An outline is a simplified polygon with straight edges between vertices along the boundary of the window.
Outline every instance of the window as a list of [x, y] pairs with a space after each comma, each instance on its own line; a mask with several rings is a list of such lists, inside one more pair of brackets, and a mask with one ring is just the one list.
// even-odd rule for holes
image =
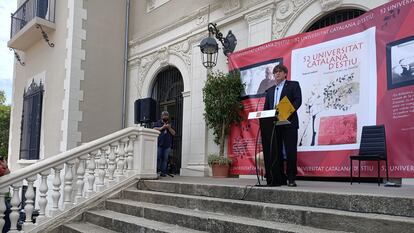
[[328, 26], [346, 21], [352, 19], [356, 18], [365, 13], [365, 11], [357, 9], [342, 9], [344, 10], [340, 10], [332, 12], [327, 15], [324, 16], [320, 19], [311, 25], [306, 31], [307, 32], [313, 31]]
[[43, 90], [43, 86], [41, 81], [39, 85], [32, 81], [32, 82], [27, 90], [25, 90], [23, 97], [23, 106], [21, 126], [20, 154], [20, 159], [33, 160], [39, 159], [40, 138], [41, 124], [42, 106]]

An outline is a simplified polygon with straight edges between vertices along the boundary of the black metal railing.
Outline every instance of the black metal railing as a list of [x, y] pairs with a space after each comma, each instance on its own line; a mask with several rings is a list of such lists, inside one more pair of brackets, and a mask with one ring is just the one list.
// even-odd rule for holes
[[29, 22], [36, 17], [44, 19], [51, 22], [55, 22], [55, 0], [28, 0], [22, 4], [16, 11], [16, 12], [11, 15], [11, 24], [10, 39], [17, 33]]

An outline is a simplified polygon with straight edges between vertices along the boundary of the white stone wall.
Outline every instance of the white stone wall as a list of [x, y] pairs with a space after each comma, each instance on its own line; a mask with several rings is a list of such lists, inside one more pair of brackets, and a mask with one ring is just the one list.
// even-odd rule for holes
[[42, 113], [40, 151], [39, 155], [40, 159], [47, 158], [60, 152], [60, 143], [62, 136], [62, 132], [60, 126], [63, 114], [62, 108], [64, 69], [64, 63], [66, 56], [66, 46], [65, 42], [67, 35], [66, 29], [67, 9], [67, 0], [61, 0], [56, 7], [56, 12], [55, 30], [48, 33], [50, 42], [56, 44], [52, 49], [42, 38], [37, 41], [33, 41], [32, 45], [24, 51], [17, 51], [26, 65], [22, 67], [17, 61], [14, 66], [11, 119], [9, 141], [9, 155], [8, 160], [11, 170], [16, 170], [36, 162], [36, 161], [19, 160], [20, 149], [21, 125], [23, 106], [23, 94], [33, 79], [38, 85], [41, 80], [44, 88], [42, 107]]
[[[38, 83], [42, 80], [44, 87], [42, 114], [40, 152], [40, 159], [50, 157], [77, 146], [82, 142], [86, 142], [103, 136], [121, 129], [122, 113], [121, 109], [124, 48], [124, 42], [125, 0], [115, 2], [111, 0], [92, 0], [88, 1], [80, 0], [57, 0], [55, 8], [55, 29], [48, 33], [49, 40], [56, 46], [50, 48], [43, 39], [36, 40], [26, 51], [18, 51], [26, 65], [22, 66], [16, 63], [14, 68], [12, 110], [9, 145], [9, 163], [12, 171], [36, 162], [37, 160], [27, 161], [19, 159], [23, 97], [24, 90], [33, 79]], [[106, 34], [105, 38], [101, 37]]]

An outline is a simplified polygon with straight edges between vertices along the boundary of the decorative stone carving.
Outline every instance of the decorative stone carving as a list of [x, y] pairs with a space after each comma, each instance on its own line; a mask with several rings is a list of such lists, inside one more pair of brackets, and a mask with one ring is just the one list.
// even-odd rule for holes
[[159, 61], [162, 67], [163, 66], [164, 66], [168, 64], [168, 59], [169, 53], [167, 47], [162, 47], [161, 49], [157, 51], [157, 58]]
[[189, 40], [187, 40], [180, 43], [174, 45], [170, 47], [170, 52], [173, 54], [175, 54], [183, 59], [187, 66], [190, 67], [191, 63], [190, 49], [190, 45], [188, 41]]
[[201, 15], [203, 16], [199, 16], [195, 21], [197, 26], [207, 23], [207, 15]]
[[245, 16], [246, 21], [250, 24], [254, 21], [267, 17], [271, 17], [273, 15], [274, 9], [274, 5], [272, 5], [268, 7], [263, 9], [263, 8], [256, 11], [250, 13]]
[[249, 8], [250, 6], [255, 5], [261, 2], [266, 1], [264, 0], [244, 0], [244, 8]]
[[273, 25], [272, 31], [273, 31], [272, 39], [280, 38], [283, 30], [285, 27], [287, 23], [285, 20], [285, 22], [281, 21], [276, 21]]
[[285, 19], [291, 15], [293, 13], [294, 9], [294, 5], [292, 1], [290, 0], [284, 0], [286, 1], [279, 2], [277, 5], [276, 15], [275, 15], [277, 19], [281, 20]]
[[152, 65], [155, 61], [157, 57], [158, 54], [155, 52], [140, 59], [140, 63], [138, 71], [138, 78], [135, 84], [136, 85], [138, 98], [142, 98], [142, 88], [144, 81], [145, 76]]
[[156, 59], [157, 55], [157, 53], [153, 53], [149, 55], [141, 58], [141, 62], [139, 71], [140, 77], [145, 77], [146, 74], [153, 63]]
[[302, 11], [311, 4], [315, 0], [283, 0], [278, 3], [276, 8], [275, 17], [273, 17], [272, 30], [272, 39], [277, 39], [283, 37], [287, 30], [288, 25], [290, 25]]
[[295, 7], [299, 7], [304, 4], [306, 0], [293, 0], [293, 2], [295, 6]]
[[320, 6], [321, 4], [322, 11], [330, 11], [340, 6], [341, 5], [343, 0], [319, 0]]
[[192, 36], [183, 41], [177, 43], [160, 49], [152, 53], [142, 57], [140, 57], [137, 55], [130, 57], [129, 64], [129, 68], [136, 66], [138, 66], [138, 76], [134, 82], [135, 87], [136, 85], [138, 98], [142, 98], [142, 87], [145, 79], [149, 70], [157, 60], [160, 62], [159, 67], [167, 66], [170, 55], [173, 54], [179, 57], [183, 60], [186, 65], [188, 72], [190, 73], [191, 66], [192, 50], [193, 44], [195, 43], [199, 44], [202, 39], [208, 36], [208, 32], [204, 32]]
[[140, 65], [141, 61], [142, 60], [137, 57], [134, 57], [132, 58], [128, 61], [128, 68], [131, 69], [132, 69]]
[[223, 3], [224, 13], [227, 14], [231, 13], [241, 8], [240, 0], [224, 0]]
[[174, 54], [183, 59], [188, 69], [190, 69], [191, 63], [191, 52], [190, 47], [189, 40], [187, 40], [182, 42], [175, 44], [169, 47], [163, 47], [157, 51], [154, 52], [146, 56], [139, 58], [134, 59], [130, 61], [130, 66], [137, 64], [139, 66], [138, 73], [138, 78], [135, 83], [137, 90], [138, 97], [141, 98], [142, 96], [142, 87], [146, 76], [149, 70], [156, 61], [158, 61], [161, 63], [159, 65], [160, 67], [168, 65], [168, 62], [170, 54]]

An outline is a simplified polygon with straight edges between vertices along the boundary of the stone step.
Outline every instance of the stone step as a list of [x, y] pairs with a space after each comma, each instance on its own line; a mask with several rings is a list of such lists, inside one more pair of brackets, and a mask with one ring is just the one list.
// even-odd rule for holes
[[173, 180], [168, 180], [164, 181], [160, 180], [155, 181], [149, 180], [140, 180], [137, 185], [137, 189], [199, 196], [215, 197], [224, 199], [241, 200], [240, 199], [258, 202], [294, 205], [341, 210], [354, 212], [383, 214], [390, 215], [410, 217], [414, 217], [414, 197], [399, 197], [383, 195], [361, 194], [361, 193], [325, 191], [311, 191], [299, 188], [277, 187], [267, 187], [244, 186], [216, 184], [198, 184], [182, 182], [177, 182]]
[[66, 233], [117, 233], [117, 231], [113, 231], [102, 227], [97, 225], [86, 222], [75, 222], [73, 223], [68, 223], [61, 226], [59, 232]]
[[294, 232], [299, 233], [315, 233], [340, 232], [338, 231], [333, 231], [292, 224], [271, 221], [259, 220], [257, 219], [231, 215], [227, 214], [187, 209], [170, 206], [136, 201], [125, 199], [116, 199], [112, 200], [108, 200], [105, 204], [107, 211], [109, 210], [134, 216], [136, 216], [171, 224], [176, 224], [183, 227], [210, 232], [222, 232], [243, 233], [247, 232], [252, 233], [265, 233], [269, 232], [292, 233]]
[[140, 232], [163, 233], [201, 233], [204, 231], [197, 231], [176, 225], [152, 220], [126, 214], [118, 212], [107, 210], [94, 210], [84, 213], [84, 220], [90, 223], [99, 225], [111, 230], [115, 230], [119, 232], [127, 233]]
[[[414, 218], [396, 216], [373, 214], [361, 213], [338, 210], [270, 203], [265, 203], [239, 200], [223, 199], [209, 197], [157, 192], [132, 189], [129, 189], [123, 192], [123, 197], [133, 201], [144, 202], [172, 206], [180, 208], [193, 209], [209, 212], [217, 212], [226, 215], [232, 215], [250, 218], [254, 218], [267, 221], [281, 222], [320, 228], [328, 230], [343, 230], [353, 232], [409, 232], [409, 229], [414, 229]], [[123, 211], [118, 208], [129, 208], [127, 203], [117, 200], [109, 200], [106, 204], [108, 208], [119, 211]]]

